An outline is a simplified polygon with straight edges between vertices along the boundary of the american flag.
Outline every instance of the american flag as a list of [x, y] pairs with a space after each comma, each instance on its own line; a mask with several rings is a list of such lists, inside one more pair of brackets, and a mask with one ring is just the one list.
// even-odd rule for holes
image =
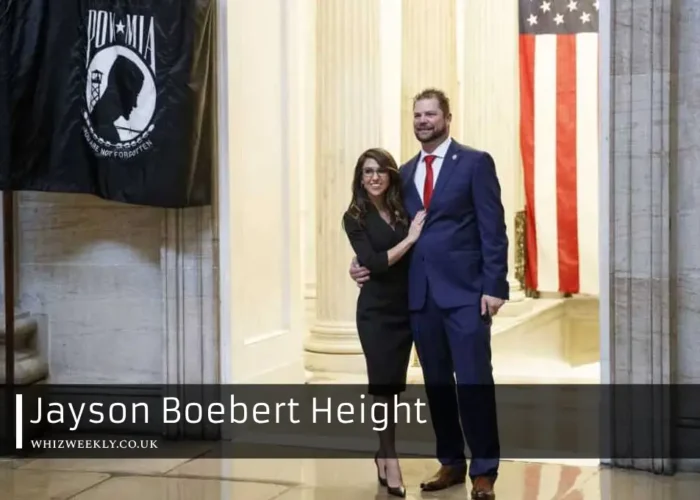
[[520, 0], [519, 11], [520, 39], [521, 148], [523, 164], [526, 204], [526, 287], [543, 292], [582, 293], [598, 294], [598, 288], [598, 37], [599, 1], [593, 0]]

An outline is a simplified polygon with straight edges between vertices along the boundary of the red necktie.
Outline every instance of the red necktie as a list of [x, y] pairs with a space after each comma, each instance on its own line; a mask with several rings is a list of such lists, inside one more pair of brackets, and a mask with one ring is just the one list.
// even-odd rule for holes
[[426, 173], [423, 191], [424, 208], [428, 209], [431, 199], [433, 191], [433, 183], [434, 185], [432, 164], [436, 156], [434, 155], [427, 155], [425, 157]]

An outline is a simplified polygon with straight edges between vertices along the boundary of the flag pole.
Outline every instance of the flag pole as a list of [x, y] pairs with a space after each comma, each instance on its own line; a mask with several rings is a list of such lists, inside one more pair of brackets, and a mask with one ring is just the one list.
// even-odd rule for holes
[[15, 265], [14, 238], [14, 194], [12, 190], [4, 190], [3, 195], [3, 222], [4, 264], [4, 291], [5, 323], [5, 377], [6, 439], [11, 440], [14, 432], [15, 422], [15, 401], [14, 392], [15, 370], [15, 285], [14, 280], [15, 276], [14, 269]]

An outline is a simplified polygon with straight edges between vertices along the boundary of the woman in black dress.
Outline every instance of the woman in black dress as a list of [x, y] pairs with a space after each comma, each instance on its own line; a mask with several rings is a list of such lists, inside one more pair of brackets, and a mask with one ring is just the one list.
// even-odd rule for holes
[[[421, 211], [409, 225], [402, 198], [401, 181], [396, 163], [391, 154], [375, 147], [363, 153], [357, 161], [352, 186], [352, 202], [343, 217], [343, 225], [359, 263], [371, 271], [373, 278], [362, 286], [357, 302], [356, 323], [366, 362], [369, 386], [368, 391], [377, 402], [386, 403], [390, 412], [394, 406], [394, 398], [406, 389], [406, 379], [412, 345], [408, 305], [408, 277], [409, 251], [420, 235], [423, 225], [425, 214]], [[380, 446], [375, 458], [380, 483], [393, 495], [404, 497], [405, 493], [395, 447], [395, 430], [392, 424], [379, 433]], [[393, 424], [393, 414], [387, 417]]]

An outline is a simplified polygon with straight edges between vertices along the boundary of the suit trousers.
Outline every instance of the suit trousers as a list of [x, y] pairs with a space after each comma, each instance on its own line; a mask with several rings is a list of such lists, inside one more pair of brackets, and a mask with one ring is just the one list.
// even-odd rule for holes
[[411, 326], [418, 356], [422, 367], [430, 414], [436, 438], [437, 456], [442, 465], [466, 467], [465, 439], [471, 453], [469, 472], [470, 477], [483, 476], [497, 477], [500, 457], [500, 452], [494, 382], [491, 360], [491, 336], [490, 323], [481, 317], [480, 306], [476, 304], [449, 309], [440, 309], [432, 298], [428, 288], [425, 305], [422, 310], [411, 312]]

